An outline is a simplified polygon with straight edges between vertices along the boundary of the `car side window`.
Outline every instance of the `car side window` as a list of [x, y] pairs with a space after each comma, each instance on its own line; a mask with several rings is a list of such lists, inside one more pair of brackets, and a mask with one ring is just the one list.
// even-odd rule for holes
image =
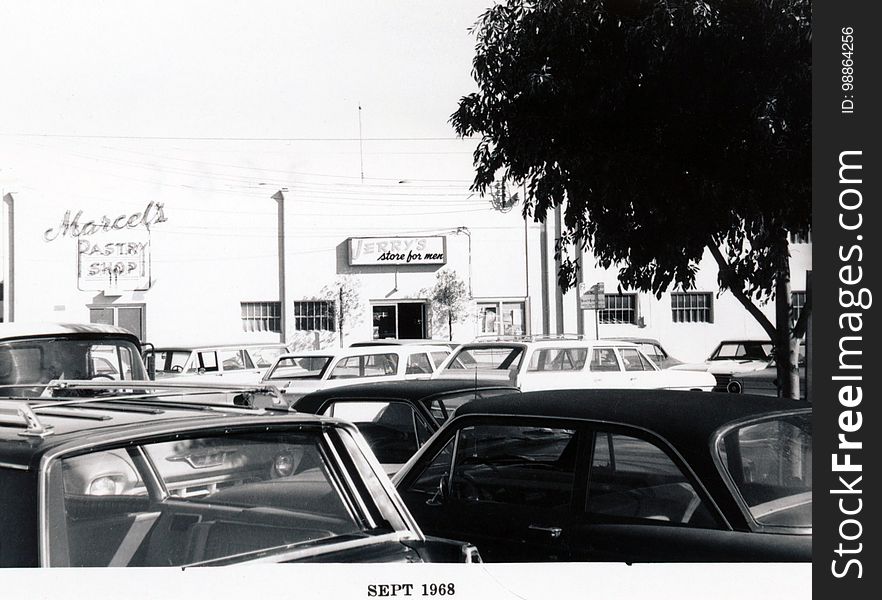
[[451, 352], [449, 351], [434, 351], [430, 353], [433, 364], [436, 370], [447, 358]]
[[595, 348], [592, 352], [592, 356], [589, 368], [590, 371], [601, 372], [614, 372], [621, 371], [613, 348]]
[[652, 523], [665, 522], [701, 527], [711, 527], [717, 524], [696, 490], [691, 480], [669, 456], [655, 444], [642, 439], [622, 434], [600, 431], [595, 434], [590, 472], [586, 510], [589, 516], [606, 521], [644, 521]]
[[578, 371], [583, 369], [587, 358], [588, 351], [584, 348], [545, 348], [534, 351], [528, 365], [527, 370], [531, 372], [540, 371]]
[[649, 371], [653, 370], [651, 365], [641, 357], [640, 353], [637, 349], [629, 348], [620, 348], [619, 350], [625, 370], [626, 371]]
[[218, 352], [220, 362], [223, 366], [224, 371], [242, 370], [246, 368], [243, 356], [244, 351], [228, 350]]
[[450, 497], [467, 502], [496, 503], [545, 508], [564, 508], [572, 502], [577, 452], [576, 430], [536, 425], [487, 425], [466, 426], [460, 430], [449, 491]]
[[430, 362], [428, 354], [424, 353], [417, 353], [409, 356], [406, 368], [406, 374], [430, 374], [433, 372], [433, 368]]
[[345, 358], [339, 361], [330, 374], [329, 379], [364, 377], [372, 377], [397, 374], [399, 357], [393, 353], [354, 356]]
[[201, 351], [197, 353], [197, 363], [191, 366], [190, 370], [195, 370], [202, 369], [206, 372], [215, 372], [219, 370], [217, 354], [215, 351]]

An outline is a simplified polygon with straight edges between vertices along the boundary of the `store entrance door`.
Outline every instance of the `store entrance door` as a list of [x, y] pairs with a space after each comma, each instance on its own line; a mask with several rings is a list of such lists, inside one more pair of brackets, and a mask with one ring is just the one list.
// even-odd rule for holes
[[385, 305], [373, 305], [372, 310], [374, 339], [394, 338], [407, 339], [426, 339], [425, 314], [425, 304], [410, 302]]
[[398, 337], [404, 339], [424, 339], [426, 335], [424, 323], [425, 305], [421, 303], [403, 303], [398, 305]]

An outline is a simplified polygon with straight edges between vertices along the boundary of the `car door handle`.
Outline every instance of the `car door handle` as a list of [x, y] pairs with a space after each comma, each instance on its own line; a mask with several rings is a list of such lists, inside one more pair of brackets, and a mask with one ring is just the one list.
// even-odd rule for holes
[[529, 525], [528, 529], [532, 531], [547, 533], [550, 537], [555, 539], [559, 538], [562, 533], [562, 528], [558, 527], [546, 527], [534, 525]]

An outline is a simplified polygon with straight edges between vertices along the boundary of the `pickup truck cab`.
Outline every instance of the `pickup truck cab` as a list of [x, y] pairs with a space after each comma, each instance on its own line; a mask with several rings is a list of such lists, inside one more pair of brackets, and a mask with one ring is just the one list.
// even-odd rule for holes
[[136, 335], [122, 328], [100, 324], [36, 323], [2, 323], [0, 327], [0, 391], [6, 396], [28, 396], [39, 395], [47, 383], [54, 380], [85, 380], [100, 379], [119, 381], [148, 379], [149, 374], [142, 360], [141, 342]]

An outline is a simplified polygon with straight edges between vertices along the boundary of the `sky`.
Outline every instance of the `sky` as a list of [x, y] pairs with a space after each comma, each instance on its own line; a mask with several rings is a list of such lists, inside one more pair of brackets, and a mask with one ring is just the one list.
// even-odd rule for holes
[[[0, 185], [33, 180], [35, 163], [45, 172], [47, 156], [86, 151], [112, 159], [115, 150], [191, 158], [210, 153], [236, 154], [232, 164], [241, 165], [241, 154], [284, 153], [294, 162], [285, 168], [311, 167], [310, 155], [340, 154], [343, 158], [330, 175], [410, 179], [450, 178], [464, 184], [470, 179], [473, 142], [457, 140], [447, 121], [459, 98], [475, 88], [470, 72], [475, 39], [466, 31], [493, 0], [369, 0], [334, 2], [260, 0], [244, 2], [191, 1], [54, 1], [4, 2], [0, 6]], [[392, 155], [402, 162], [394, 166], [380, 157]], [[324, 172], [333, 161], [323, 160]], [[216, 138], [234, 138], [231, 144]]]

